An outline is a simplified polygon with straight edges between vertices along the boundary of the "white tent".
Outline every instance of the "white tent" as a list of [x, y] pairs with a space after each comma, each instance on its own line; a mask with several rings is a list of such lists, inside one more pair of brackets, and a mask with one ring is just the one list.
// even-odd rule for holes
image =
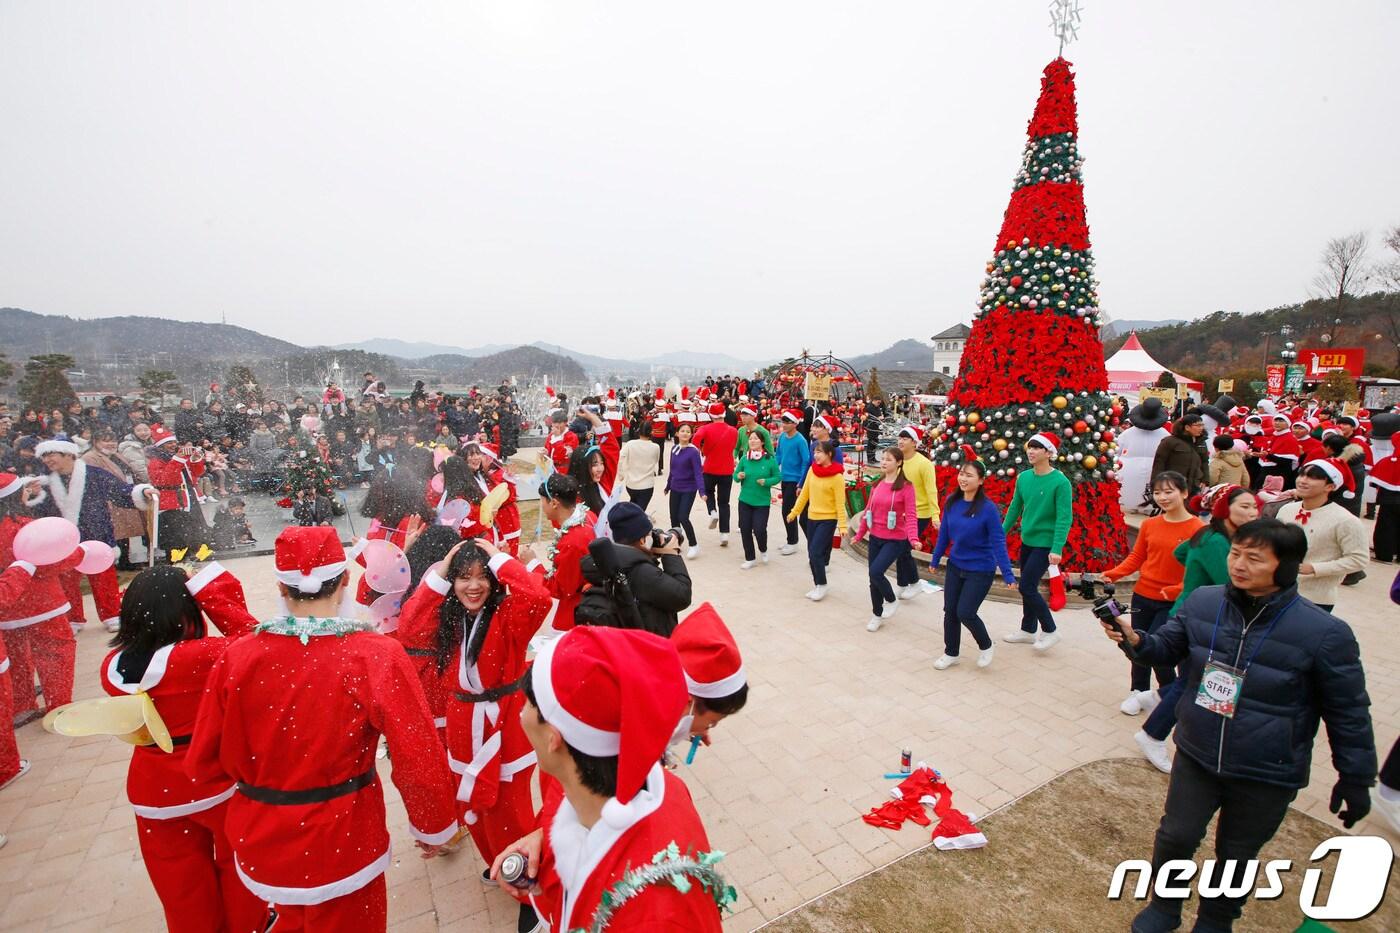
[[[1135, 401], [1141, 386], [1154, 384], [1167, 369], [1150, 356], [1137, 337], [1136, 332], [1132, 332], [1122, 348], [1105, 362], [1109, 392], [1124, 395]], [[1204, 387], [1200, 381], [1172, 372], [1178, 384], [1184, 385], [1198, 396]]]

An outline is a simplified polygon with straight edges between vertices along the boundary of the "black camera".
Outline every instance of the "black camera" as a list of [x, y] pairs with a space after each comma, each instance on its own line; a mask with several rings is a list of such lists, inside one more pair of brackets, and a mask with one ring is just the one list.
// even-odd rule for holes
[[1102, 621], [1111, 625], [1116, 625], [1116, 619], [1127, 614], [1123, 607], [1114, 599], [1115, 589], [1113, 583], [1102, 583], [1102, 594], [1100, 595], [1093, 581], [1082, 579], [1080, 589], [1081, 596], [1087, 600], [1092, 601], [1092, 613]]
[[649, 542], [652, 549], [659, 549], [681, 534], [680, 529], [669, 529], [653, 528], [650, 533], [650, 538]]

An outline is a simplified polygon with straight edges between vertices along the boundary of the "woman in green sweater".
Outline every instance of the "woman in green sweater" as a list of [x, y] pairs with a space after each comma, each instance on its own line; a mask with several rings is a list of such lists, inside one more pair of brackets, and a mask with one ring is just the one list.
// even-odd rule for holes
[[737, 462], [733, 479], [740, 486], [738, 512], [739, 526], [745, 558], [739, 568], [743, 570], [752, 569], [760, 556], [763, 563], [768, 563], [767, 542], [767, 527], [774, 489], [781, 489], [781, 475], [778, 463], [773, 454], [766, 449], [762, 435], [755, 431], [747, 436], [747, 451]]
[[[1240, 526], [1259, 517], [1259, 501], [1251, 491], [1238, 485], [1221, 484], [1188, 501], [1189, 511], [1198, 514], [1209, 511], [1210, 522], [1176, 547], [1173, 557], [1185, 567], [1181, 588], [1168, 613], [1174, 615], [1188, 596], [1200, 586], [1222, 586], [1229, 583], [1227, 560], [1233, 535]], [[1180, 677], [1162, 690], [1161, 700], [1152, 711], [1141, 730], [1134, 737], [1145, 757], [1160, 770], [1170, 774], [1171, 762], [1165, 740], [1176, 724], [1176, 707], [1184, 690], [1185, 678]]]
[[1039, 589], [1041, 580], [1052, 566], [1058, 566], [1071, 527], [1073, 492], [1068, 477], [1053, 466], [1060, 438], [1048, 430], [1032, 436], [1025, 444], [1025, 452], [1031, 469], [1021, 471], [1017, 476], [1013, 498], [1003, 522], [1003, 529], [1008, 535], [1020, 521], [1019, 586], [1023, 607], [1021, 629], [1003, 637], [1007, 643], [1030, 643], [1038, 651], [1045, 651], [1060, 639], [1050, 607]]

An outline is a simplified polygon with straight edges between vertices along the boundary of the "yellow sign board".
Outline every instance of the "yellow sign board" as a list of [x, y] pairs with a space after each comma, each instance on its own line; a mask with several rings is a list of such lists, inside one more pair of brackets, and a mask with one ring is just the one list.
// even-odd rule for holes
[[804, 396], [808, 401], [829, 401], [831, 396], [831, 376], [810, 372], [805, 375]]
[[1161, 388], [1149, 386], [1144, 386], [1139, 389], [1139, 400], [1143, 401], [1149, 398], [1154, 397], [1159, 399], [1163, 405], [1170, 407], [1177, 401], [1176, 390], [1168, 388]]
[[1234, 379], [1219, 379], [1217, 389], [1219, 393], [1230, 393], [1234, 391]]

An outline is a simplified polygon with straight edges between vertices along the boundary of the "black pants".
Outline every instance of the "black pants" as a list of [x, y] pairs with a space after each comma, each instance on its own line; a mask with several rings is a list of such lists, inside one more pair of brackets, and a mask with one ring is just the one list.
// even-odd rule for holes
[[1050, 634], [1057, 629], [1047, 601], [1041, 593], [1039, 586], [1041, 580], [1048, 571], [1050, 551], [1049, 547], [1031, 547], [1022, 543], [1019, 561], [1020, 574], [1019, 585], [1023, 606], [1021, 630], [1029, 634], [1035, 634], [1038, 629]]
[[[1192, 859], [1214, 815], [1220, 812], [1215, 837], [1215, 851], [1218, 873], [1226, 860], [1247, 861], [1256, 857], [1264, 844], [1275, 834], [1297, 793], [1297, 789], [1247, 780], [1222, 777], [1179, 750], [1174, 759], [1163, 816], [1156, 834], [1153, 856], [1153, 877], [1168, 860]], [[1241, 913], [1246, 897], [1202, 898], [1197, 918], [1228, 930]], [[1160, 898], [1154, 894], [1152, 902], [1157, 909], [1178, 917], [1184, 900]]]
[[730, 530], [730, 506], [733, 483], [733, 474], [719, 474], [703, 473], [708, 513], [713, 516], [718, 508], [719, 528], [720, 534], [728, 534]]
[[[896, 573], [896, 583], [902, 587], [919, 582], [917, 563], [912, 555], [912, 548], [902, 550], [895, 563]], [[925, 533], [931, 522], [931, 518], [918, 518], [917, 522], [919, 538], [922, 543]]]
[[158, 546], [166, 552], [166, 562], [176, 563], [171, 554], [172, 549], [186, 549], [204, 542], [208, 535], [208, 527], [197, 504], [189, 511], [174, 509], [161, 511], [159, 518], [159, 537]]
[[944, 594], [944, 616], [945, 654], [951, 657], [959, 656], [962, 626], [966, 626], [981, 651], [992, 647], [992, 642], [978, 611], [993, 583], [995, 571], [963, 571], [949, 561], [945, 575]]
[[638, 488], [627, 487], [627, 491], [630, 501], [637, 505], [644, 510], [647, 508], [654, 493], [654, 487]]
[[[1131, 623], [1134, 630], [1144, 634], [1149, 634], [1155, 631], [1166, 622], [1172, 603], [1148, 598], [1135, 593], [1131, 597]], [[1176, 670], [1171, 666], [1151, 668], [1132, 662], [1130, 674], [1130, 683], [1132, 691], [1145, 691], [1151, 687], [1151, 674], [1155, 672], [1159, 687], [1165, 687], [1176, 679]]]
[[1400, 739], [1396, 740], [1386, 758], [1379, 775], [1380, 783], [1392, 789], [1400, 790]]
[[1389, 503], [1378, 505], [1373, 536], [1373, 545], [1376, 559], [1388, 562], [1400, 557], [1400, 503]]
[[769, 518], [770, 506], [751, 506], [741, 501], [738, 505], [738, 517], [739, 527], [746, 561], [756, 560], [755, 543], [758, 553], [767, 553], [767, 526]]
[[669, 495], [669, 503], [671, 527], [683, 529], [688, 543], [692, 547], [698, 544], [694, 528], [689, 516], [697, 495], [696, 491], [678, 492], [673, 490]]
[[658, 456], [657, 475], [662, 475], [665, 468], [666, 438], [664, 437], [658, 438], [653, 436], [652, 440], [658, 447], [659, 452]]
[[829, 564], [833, 548], [833, 541], [837, 528], [836, 519], [827, 520], [809, 520], [806, 525], [807, 545], [810, 567], [814, 583], [823, 586], [827, 584], [826, 568]]
[[781, 501], [782, 505], [787, 545], [794, 545], [798, 544], [798, 530], [801, 517], [796, 521], [788, 521], [787, 516], [796, 503], [798, 496], [798, 482], [783, 481], [781, 485]]
[[868, 568], [872, 615], [880, 615], [885, 604], [895, 602], [896, 597], [886, 573], [890, 566], [909, 554], [910, 550], [909, 542], [904, 539], [887, 539], [878, 537], [872, 534], [867, 538], [869, 561]]

